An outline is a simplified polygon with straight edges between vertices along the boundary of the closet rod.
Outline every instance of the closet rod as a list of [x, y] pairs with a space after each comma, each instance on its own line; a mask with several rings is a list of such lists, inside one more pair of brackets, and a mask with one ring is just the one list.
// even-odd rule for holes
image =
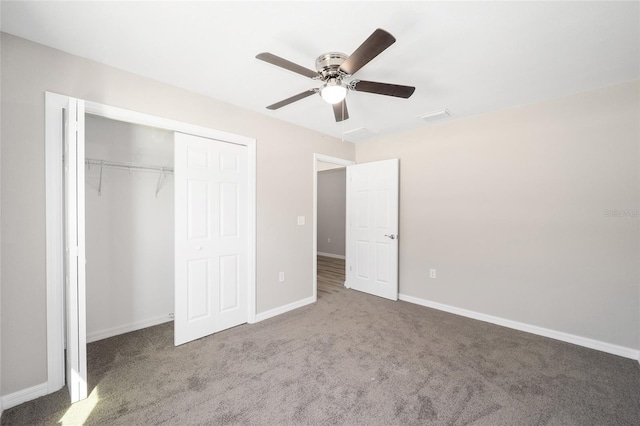
[[169, 174], [173, 174], [173, 167], [160, 166], [136, 163], [128, 162], [121, 162], [115, 161], [94, 159], [90, 158], [85, 158], [85, 164], [124, 169], [131, 171], [152, 171]]

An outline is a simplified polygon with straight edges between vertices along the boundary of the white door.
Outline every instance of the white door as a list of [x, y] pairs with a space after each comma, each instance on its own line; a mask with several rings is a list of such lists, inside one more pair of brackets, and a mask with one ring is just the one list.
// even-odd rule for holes
[[247, 322], [248, 316], [247, 288], [248, 278], [248, 164], [247, 147], [184, 134], [176, 133], [174, 166], [175, 202], [175, 345], [179, 345], [222, 330]]
[[65, 283], [67, 318], [66, 331], [66, 379], [72, 403], [76, 402], [87, 397], [86, 338], [86, 294], [85, 271], [85, 225], [84, 202], [85, 187], [84, 168], [84, 101], [70, 98], [65, 112], [64, 147], [65, 192]]
[[383, 161], [347, 166], [347, 200], [346, 287], [393, 300], [398, 300], [398, 220], [399, 162], [397, 158]]

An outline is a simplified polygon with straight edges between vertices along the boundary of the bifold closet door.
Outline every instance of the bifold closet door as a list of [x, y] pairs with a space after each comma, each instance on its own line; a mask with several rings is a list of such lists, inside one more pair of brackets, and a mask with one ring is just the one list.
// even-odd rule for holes
[[70, 97], [64, 113], [64, 169], [65, 235], [65, 287], [67, 318], [66, 325], [66, 380], [72, 404], [87, 397], [86, 333], [86, 293], [85, 254], [85, 228], [84, 199], [85, 189], [84, 166], [84, 101]]
[[248, 283], [248, 162], [247, 147], [176, 132], [174, 165], [175, 211], [175, 345], [179, 345], [246, 322], [248, 317], [247, 287]]

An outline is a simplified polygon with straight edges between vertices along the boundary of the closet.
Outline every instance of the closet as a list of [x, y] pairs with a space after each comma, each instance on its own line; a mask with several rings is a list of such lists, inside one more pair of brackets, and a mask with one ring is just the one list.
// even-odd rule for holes
[[47, 92], [46, 97], [45, 155], [46, 167], [47, 345], [48, 389], [60, 389], [67, 383], [72, 403], [88, 397], [86, 343], [173, 320], [174, 344], [178, 346], [238, 325], [256, 320], [256, 168], [256, 139], [218, 130]]
[[85, 114], [85, 201], [86, 257], [86, 317], [87, 343], [172, 320], [174, 309], [174, 185], [173, 174], [174, 152], [174, 132], [113, 120], [89, 114]]

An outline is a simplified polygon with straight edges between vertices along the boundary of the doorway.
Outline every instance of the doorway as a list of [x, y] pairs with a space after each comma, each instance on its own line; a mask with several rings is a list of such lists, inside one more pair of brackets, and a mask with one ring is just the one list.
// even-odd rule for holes
[[399, 234], [399, 159], [380, 160], [356, 165], [353, 161], [316, 154], [314, 154], [314, 178], [313, 281], [314, 301], [317, 301], [318, 283], [318, 190], [317, 185], [318, 165], [323, 162], [344, 166], [346, 170], [346, 186], [345, 287], [392, 300], [398, 300], [399, 288], [398, 272]]
[[317, 175], [318, 185], [318, 206], [317, 210], [318, 214], [317, 228], [318, 238], [318, 298], [341, 291], [345, 289], [346, 273], [345, 267], [346, 251], [345, 239], [346, 235], [346, 167], [329, 163], [319, 162], [319, 169]]
[[[339, 181], [338, 173], [344, 172], [346, 167], [355, 164], [354, 161], [318, 154], [314, 154], [314, 193], [313, 200], [314, 204], [313, 229], [313, 296], [316, 301], [318, 297], [318, 255], [320, 254], [327, 259], [322, 266], [328, 269], [334, 269], [337, 275], [345, 275], [344, 264], [345, 255], [344, 248], [344, 244], [346, 221], [346, 204], [343, 212], [344, 226], [336, 226], [332, 232], [344, 233], [337, 237], [343, 241], [332, 240], [328, 241], [332, 237], [321, 231], [319, 236], [319, 212], [322, 200], [319, 196], [319, 174], [327, 171], [336, 170], [333, 181]], [[338, 217], [340, 212], [335, 212], [334, 208], [334, 212]], [[342, 251], [337, 246], [342, 245]], [[346, 186], [346, 176], [345, 178], [345, 188]], [[318, 250], [320, 246], [323, 250]], [[322, 237], [322, 241], [318, 240]]]
[[[161, 129], [199, 139], [204, 139], [218, 144], [242, 147], [243, 156], [246, 160], [243, 170], [244, 191], [235, 193], [242, 197], [242, 214], [247, 220], [240, 237], [246, 243], [245, 282], [243, 293], [236, 293], [246, 301], [245, 322], [255, 323], [255, 284], [255, 251], [256, 247], [255, 228], [255, 143], [254, 139], [180, 122], [46, 92], [46, 158], [47, 290], [47, 346], [48, 372], [47, 391], [51, 394], [65, 385], [65, 348], [67, 353], [68, 370], [73, 380], [69, 387], [73, 402], [86, 396], [86, 359], [86, 333], [84, 283], [84, 197], [79, 196], [85, 192], [77, 189], [77, 199], [66, 205], [75, 207], [76, 212], [82, 212], [75, 223], [81, 243], [69, 249], [72, 256], [65, 256], [65, 224], [64, 193], [70, 194], [75, 191], [64, 190], [65, 181], [62, 162], [65, 146], [77, 146], [73, 159], [76, 167], [65, 167], [78, 171], [75, 181], [84, 183], [84, 113], [109, 119]], [[83, 271], [67, 283], [67, 301], [65, 305], [65, 261], [73, 258], [78, 271]], [[189, 157], [197, 167], [216, 164], [211, 156], [203, 163], [201, 158]], [[65, 320], [69, 317], [69, 326], [65, 334]], [[84, 384], [85, 392], [77, 391]], [[182, 146], [193, 146], [190, 141]], [[74, 116], [76, 123], [69, 124]], [[195, 282], [184, 285], [199, 285]], [[75, 143], [68, 143], [73, 138]], [[67, 271], [74, 269], [67, 267]]]

